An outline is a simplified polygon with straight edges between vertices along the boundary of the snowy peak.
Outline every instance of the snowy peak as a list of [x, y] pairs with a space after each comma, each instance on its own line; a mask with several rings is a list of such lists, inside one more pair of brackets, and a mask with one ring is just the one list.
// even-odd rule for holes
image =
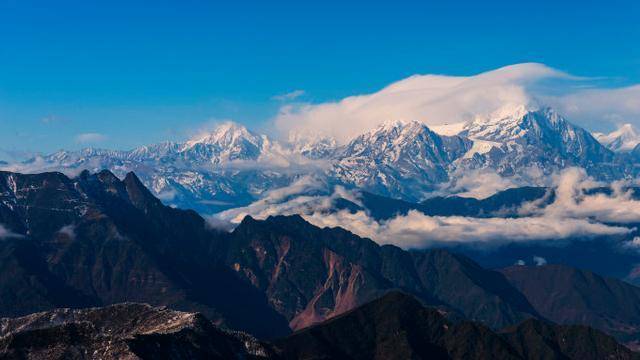
[[382, 124], [357, 138], [355, 139], [383, 139], [399, 141], [410, 139], [422, 136], [433, 137], [437, 135], [424, 124], [415, 120], [406, 122], [394, 120], [382, 123]]
[[236, 123], [230, 122], [226, 122], [219, 125], [210, 132], [204, 133], [194, 137], [185, 143], [180, 150], [181, 157], [192, 161], [208, 162], [215, 165], [225, 163], [236, 160], [254, 160], [260, 157], [265, 150], [265, 147], [269, 147], [271, 143], [267, 137], [263, 135], [258, 135], [251, 132], [245, 127]]
[[[298, 176], [312, 173], [326, 177], [327, 182], [357, 187], [376, 193], [420, 202], [423, 195], [469, 170], [490, 169], [503, 176], [518, 176], [532, 169], [546, 175], [571, 166], [584, 167], [590, 175], [603, 180], [634, 176], [640, 171], [625, 155], [618, 156], [599, 142], [587, 131], [570, 123], [552, 109], [520, 105], [510, 105], [467, 123], [444, 124], [436, 131], [419, 121], [387, 121], [370, 130], [366, 129], [346, 144], [339, 144], [333, 139], [316, 135], [302, 136], [291, 135], [288, 142], [281, 143], [250, 131], [244, 126], [230, 122], [221, 124], [214, 129], [184, 142], [168, 142], [145, 146], [129, 151], [90, 149], [69, 152], [63, 151], [47, 156], [43, 156], [9, 167], [15, 171], [29, 172], [51, 170], [78, 172], [84, 169], [95, 171], [106, 169], [121, 177], [129, 171], [135, 171], [142, 181], [167, 203], [211, 212], [254, 201], [269, 190], [290, 185]], [[610, 138], [610, 148], [625, 149], [640, 141], [635, 130], [628, 125], [616, 132], [598, 137], [602, 142]]]
[[167, 156], [178, 151], [180, 147], [180, 144], [175, 142], [166, 141], [160, 143], [138, 147], [131, 151], [127, 156], [130, 160], [143, 161], [151, 159], [159, 159]]
[[294, 154], [299, 154], [310, 159], [326, 159], [332, 157], [335, 153], [338, 147], [337, 141], [334, 138], [322, 136], [304, 136], [300, 134], [290, 133], [288, 141], [291, 149]]
[[409, 122], [389, 121], [353, 139], [346, 147], [344, 152], [349, 156], [367, 155], [391, 157], [396, 161], [406, 147], [428, 145], [433, 145], [440, 142], [439, 136], [431, 131], [426, 125], [416, 121]]
[[479, 118], [466, 125], [461, 135], [473, 140], [489, 141], [512, 146], [516, 144], [525, 145], [558, 146], [562, 144], [572, 147], [571, 143], [582, 142], [591, 142], [595, 140], [587, 131], [568, 122], [554, 110], [550, 108], [545, 108], [537, 110], [532, 110], [525, 107], [516, 107], [508, 112], [500, 111], [485, 118]]
[[467, 124], [461, 134], [475, 140], [475, 139], [488, 141], [505, 142], [525, 136], [527, 132], [537, 127], [537, 121], [530, 121], [537, 118], [538, 114], [543, 115], [539, 118], [548, 119], [552, 118], [554, 113], [552, 109], [546, 109], [542, 111], [530, 109], [522, 104], [517, 106], [506, 106], [494, 112], [487, 116], [479, 116], [471, 122]]
[[500, 174], [511, 175], [520, 173], [524, 168], [533, 167], [543, 170], [544, 173], [549, 174], [569, 166], [577, 166], [585, 168], [590, 173], [602, 178], [615, 178], [621, 176], [621, 168], [614, 165], [614, 154], [602, 145], [586, 130], [572, 124], [550, 108], [543, 108], [536, 110], [519, 107], [507, 112], [499, 113], [487, 118], [479, 119], [468, 124], [460, 135], [474, 141], [474, 148], [464, 158], [474, 158], [474, 153], [487, 154], [483, 158], [474, 160], [471, 165], [497, 169]]
[[633, 150], [640, 142], [640, 135], [636, 129], [630, 124], [624, 124], [616, 130], [608, 134], [598, 133], [593, 134], [596, 139], [602, 144], [613, 151], [620, 152], [627, 152]]
[[470, 146], [470, 142], [462, 138], [441, 136], [435, 133], [422, 123], [415, 121], [408, 122], [388, 121], [378, 127], [355, 138], [340, 150], [332, 174], [342, 182], [366, 188], [381, 193], [420, 198], [423, 193], [432, 189], [432, 184], [448, 180], [448, 168], [455, 159], [463, 155]]
[[185, 148], [189, 148], [200, 145], [232, 146], [244, 141], [257, 145], [260, 140], [260, 136], [252, 133], [245, 127], [239, 124], [229, 121], [219, 125], [212, 131], [200, 134], [192, 138], [185, 143]]

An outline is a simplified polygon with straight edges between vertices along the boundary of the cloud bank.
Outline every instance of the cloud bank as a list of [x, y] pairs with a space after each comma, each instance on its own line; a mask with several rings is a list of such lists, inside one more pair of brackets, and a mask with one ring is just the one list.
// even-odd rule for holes
[[445, 244], [475, 244], [498, 245], [510, 242], [549, 240], [560, 240], [575, 237], [589, 237], [628, 234], [630, 229], [619, 226], [611, 226], [583, 219], [558, 219], [545, 216], [516, 218], [479, 218], [456, 216], [429, 216], [417, 211], [410, 211], [406, 216], [398, 216], [386, 221], [378, 222], [363, 212], [352, 213], [342, 211], [334, 214], [315, 213], [303, 217], [315, 225], [332, 227], [340, 226], [361, 236], [368, 237], [381, 244], [392, 244], [406, 249], [419, 248]]
[[632, 181], [618, 181], [609, 185], [612, 190], [611, 194], [600, 192], [592, 193], [588, 191], [605, 185], [590, 178], [582, 168], [570, 168], [554, 176], [555, 201], [546, 206], [536, 202], [525, 204], [520, 210], [521, 214], [527, 216], [543, 215], [555, 218], [580, 218], [591, 219], [599, 222], [623, 224], [640, 222], [640, 201], [633, 198], [633, 191], [630, 187], [638, 184]]
[[510, 218], [496, 217], [482, 218], [459, 216], [429, 216], [414, 210], [387, 220], [377, 221], [365, 210], [353, 211], [341, 210], [336, 212], [335, 201], [341, 198], [347, 199], [359, 205], [358, 194], [337, 186], [328, 194], [321, 192], [327, 186], [320, 181], [309, 177], [301, 179], [291, 186], [270, 192], [262, 199], [246, 207], [228, 210], [215, 216], [214, 220], [237, 224], [247, 215], [262, 219], [272, 215], [286, 215], [299, 214], [312, 224], [322, 227], [341, 227], [382, 244], [392, 244], [405, 248], [423, 248], [435, 245], [450, 244], [474, 244], [497, 245], [512, 242], [562, 240], [572, 238], [591, 238], [601, 236], [628, 236], [635, 228], [624, 224], [640, 222], [640, 201], [633, 199], [627, 187], [634, 184], [618, 182], [612, 185], [612, 194], [592, 193], [586, 191], [603, 185], [592, 180], [580, 169], [572, 168], [554, 176], [552, 187], [555, 194], [554, 202], [536, 201], [524, 204], [519, 211], [520, 217]]
[[592, 86], [592, 80], [575, 76], [537, 63], [525, 63], [505, 67], [473, 76], [415, 75], [391, 84], [376, 93], [351, 96], [338, 101], [317, 104], [303, 103], [284, 105], [275, 119], [276, 126], [284, 133], [295, 133], [299, 136], [332, 136], [343, 143], [365, 129], [369, 129], [389, 120], [409, 121], [416, 120], [432, 127], [469, 121], [478, 116], [486, 116], [504, 106], [521, 105], [532, 107], [551, 105], [575, 123], [596, 131], [610, 131], [622, 122], [640, 123], [640, 86], [614, 89], [596, 88], [585, 89], [585, 86]]

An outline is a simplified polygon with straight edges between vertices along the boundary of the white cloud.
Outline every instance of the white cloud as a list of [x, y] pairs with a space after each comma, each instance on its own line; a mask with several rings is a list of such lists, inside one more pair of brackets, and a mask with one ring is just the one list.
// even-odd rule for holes
[[464, 197], [470, 197], [478, 199], [483, 199], [503, 190], [516, 187], [536, 185], [541, 186], [545, 185], [548, 177], [544, 174], [540, 168], [534, 167], [527, 167], [519, 174], [507, 177], [502, 176], [493, 169], [488, 168], [467, 170], [463, 169], [454, 172], [451, 176], [451, 181], [440, 186], [440, 191], [434, 194], [442, 194], [449, 195], [453, 194]]
[[50, 115], [43, 117], [40, 121], [44, 124], [50, 125], [48, 124], [61, 124], [70, 122], [66, 119], [55, 115]]
[[24, 236], [11, 231], [5, 227], [1, 224], [0, 225], [0, 241], [1, 239], [16, 238], [20, 238]]
[[281, 130], [333, 136], [342, 141], [360, 133], [364, 129], [369, 129], [387, 120], [411, 121], [416, 120], [431, 126], [470, 120], [476, 115], [487, 114], [507, 104], [529, 104], [534, 102], [527, 89], [543, 79], [553, 79], [576, 80], [572, 76], [541, 64], [528, 63], [509, 66], [474, 76], [415, 75], [392, 84], [373, 94], [353, 96], [334, 102], [319, 104], [304, 104], [283, 106], [275, 122]]
[[639, 249], [640, 251], [640, 237], [635, 236], [632, 240], [630, 240], [625, 242], [621, 245], [624, 247], [638, 251]]
[[164, 202], [167, 202], [172, 200], [177, 196], [177, 192], [175, 189], [171, 188], [165, 188], [160, 192], [155, 195], [157, 198]]
[[388, 120], [410, 121], [417, 120], [431, 127], [468, 121], [478, 116], [484, 116], [506, 105], [526, 105], [531, 106], [550, 105], [555, 107], [572, 122], [598, 131], [611, 130], [618, 124], [625, 122], [640, 124], [640, 86], [614, 89], [608, 88], [593, 88], [585, 90], [583, 85], [589, 85], [594, 81], [577, 77], [541, 64], [526, 63], [508, 66], [473, 76], [415, 75], [391, 84], [375, 93], [351, 96], [337, 101], [317, 104], [288, 104], [282, 107], [275, 119], [276, 126], [285, 133], [291, 132], [312, 136], [322, 135], [331, 136], [342, 142], [360, 133], [364, 129], [370, 129]]
[[229, 232], [233, 230], [236, 226], [237, 224], [230, 221], [226, 220], [213, 216], [206, 216], [205, 219], [206, 219], [206, 223], [205, 223], [208, 228], [223, 231]]
[[628, 86], [630, 87], [607, 89], [590, 89], [582, 90], [556, 98], [549, 98], [548, 102], [555, 106], [564, 114], [569, 118], [590, 129], [601, 131], [607, 131], [611, 130], [613, 126], [618, 127], [625, 123], [630, 123], [637, 127], [640, 125], [640, 85]]
[[[258, 218], [265, 218], [271, 215], [290, 214], [294, 214], [302, 212], [311, 212], [329, 209], [331, 206], [332, 197], [327, 196], [328, 185], [321, 178], [310, 175], [306, 175], [301, 177], [288, 186], [268, 191], [262, 198], [245, 207], [236, 208], [225, 211], [213, 217], [216, 221], [223, 220], [238, 223], [247, 215], [251, 215]], [[314, 193], [318, 195], [308, 195]]]
[[[429, 216], [415, 210], [387, 220], [377, 221], [365, 211], [335, 211], [335, 199], [345, 198], [359, 204], [358, 194], [337, 186], [331, 194], [321, 192], [327, 185], [314, 178], [302, 178], [294, 185], [268, 193], [266, 197], [246, 207], [228, 210], [215, 216], [216, 221], [229, 221], [237, 224], [247, 215], [262, 219], [272, 215], [286, 215], [299, 214], [312, 224], [322, 227], [341, 227], [382, 244], [392, 244], [405, 248], [422, 248], [445, 243], [481, 243], [492, 245], [510, 242], [560, 240], [578, 237], [587, 238], [598, 236], [625, 235], [633, 230], [623, 225], [610, 225], [605, 222], [630, 205], [640, 207], [640, 202], [633, 203], [623, 202], [617, 207], [614, 199], [601, 209], [600, 194], [581, 196], [581, 189], [598, 185], [578, 170], [571, 169], [554, 178], [557, 188], [556, 200], [547, 207], [543, 201], [528, 203], [521, 210], [523, 217], [505, 218], [499, 217], [481, 218], [458, 216]], [[583, 212], [567, 210], [567, 206], [561, 209], [561, 204], [571, 204], [575, 197], [588, 205]], [[308, 195], [315, 190], [317, 195]], [[609, 197], [616, 198], [617, 192]], [[598, 214], [596, 210], [604, 211]]]
[[547, 260], [545, 258], [538, 256], [533, 256], [533, 262], [534, 262], [536, 266], [542, 266], [547, 264]]
[[102, 142], [106, 140], [107, 140], [107, 136], [103, 134], [99, 133], [91, 132], [90, 133], [86, 133], [78, 134], [75, 139], [77, 143], [85, 144], [90, 143], [95, 143]]
[[75, 239], [76, 238], [75, 225], [71, 224], [63, 226], [59, 231], [58, 229], [58, 233], [66, 236], [71, 239]]
[[306, 91], [302, 90], [293, 90], [293, 91], [286, 93], [278, 95], [272, 97], [273, 100], [282, 101], [291, 101], [296, 99], [304, 95]]
[[0, 166], [0, 170], [5, 171], [28, 174], [57, 171], [62, 173], [69, 177], [75, 177], [80, 174], [84, 170], [97, 171], [101, 168], [99, 159], [91, 159], [83, 164], [83, 166], [72, 168], [66, 167], [63, 163], [57, 162], [52, 163], [47, 161], [40, 155], [36, 155], [26, 162], [17, 162], [8, 164], [4, 166]]
[[543, 215], [556, 218], [586, 218], [605, 223], [629, 223], [640, 222], [640, 201], [633, 199], [632, 193], [628, 188], [634, 182], [618, 181], [610, 184], [613, 191], [609, 194], [599, 192], [588, 195], [584, 194], [587, 190], [605, 185], [590, 178], [582, 168], [569, 168], [554, 177], [555, 198], [552, 204], [546, 205], [540, 201], [524, 204], [520, 211], [521, 215]]
[[444, 243], [460, 244], [465, 243], [483, 243], [487, 245], [494, 245], [515, 242], [545, 240], [560, 240], [575, 237], [590, 237], [602, 235], [618, 235], [630, 233], [630, 229], [619, 226], [611, 226], [584, 219], [564, 219], [545, 217], [503, 218], [478, 218], [455, 216], [444, 217], [440, 216], [429, 216], [417, 211], [411, 211], [405, 216], [398, 216], [387, 221], [377, 222], [363, 212], [350, 213], [346, 211], [330, 214], [316, 213], [302, 216], [316, 226], [339, 226], [358, 234], [372, 239], [381, 244], [391, 244], [406, 248], [422, 248]]

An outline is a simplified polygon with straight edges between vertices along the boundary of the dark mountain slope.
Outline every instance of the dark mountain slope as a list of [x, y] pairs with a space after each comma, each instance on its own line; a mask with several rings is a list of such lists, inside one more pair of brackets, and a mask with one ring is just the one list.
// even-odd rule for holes
[[[0, 315], [14, 316], [61, 306], [100, 305], [126, 301], [147, 302], [158, 305], [169, 305], [177, 309], [197, 310], [232, 327], [243, 329], [262, 336], [285, 334], [288, 330], [285, 320], [270, 308], [264, 296], [254, 288], [239, 280], [231, 270], [217, 261], [218, 249], [225, 241], [225, 235], [208, 229], [204, 220], [194, 212], [165, 207], [144, 188], [135, 175], [130, 174], [122, 181], [106, 171], [96, 174], [83, 173], [73, 180], [58, 173], [27, 175], [0, 173], [0, 223], [15, 235], [0, 242], [1, 267], [0, 283], [9, 285], [0, 290], [3, 299], [15, 299], [0, 304]], [[25, 296], [15, 297], [16, 290]]]
[[547, 265], [543, 266], [514, 266], [501, 270], [504, 275], [521, 291], [540, 314], [555, 322], [563, 324], [581, 324], [588, 325], [606, 332], [615, 336], [620, 340], [625, 342], [636, 341], [640, 340], [640, 288], [616, 279], [602, 277], [589, 271], [581, 270], [561, 265]]
[[[209, 229], [203, 219], [193, 211], [185, 211], [163, 206], [131, 173], [121, 181], [106, 170], [96, 174], [84, 172], [72, 180], [59, 173], [27, 175], [0, 172], [0, 223], [13, 235], [0, 242], [0, 294], [5, 299], [0, 306], [0, 315], [15, 316], [58, 307], [96, 306], [126, 301], [145, 302], [190, 311], [200, 311], [212, 319], [261, 336], [276, 336], [288, 331], [287, 320], [295, 330], [326, 319], [378, 297], [391, 289], [402, 288], [435, 305], [443, 306], [494, 327], [502, 327], [536, 315], [532, 307], [512, 295], [513, 289], [501, 275], [481, 268], [472, 262], [443, 251], [431, 252], [429, 256], [411, 254], [393, 246], [381, 246], [341, 229], [319, 229], [298, 216], [270, 218], [262, 222], [247, 218], [231, 235]], [[448, 289], [467, 289], [471, 295], [462, 297]], [[447, 276], [420, 274], [436, 270]]]
[[375, 194], [364, 191], [360, 193], [359, 200], [362, 206], [344, 199], [339, 199], [336, 204], [336, 210], [348, 210], [354, 212], [360, 210], [366, 210], [375, 220], [384, 220], [400, 215], [405, 215], [412, 210], [416, 210], [430, 216], [466, 216], [479, 217], [502, 216], [518, 216], [517, 211], [524, 203], [548, 197], [544, 200], [548, 203], [553, 202], [554, 194], [550, 189], [542, 187], [521, 187], [517, 188], [506, 189], [484, 199], [455, 196], [441, 197], [441, 196], [430, 198], [419, 203], [414, 203]]
[[393, 292], [381, 298], [321, 324], [300, 331], [275, 343], [282, 356], [287, 359], [492, 359], [634, 359], [639, 357], [608, 336], [598, 331], [582, 326], [559, 326], [532, 319], [498, 334], [483, 326], [469, 322], [451, 323], [436, 310], [425, 308], [415, 299], [403, 293]]
[[537, 314], [524, 296], [508, 283], [500, 273], [484, 269], [466, 257], [450, 253], [444, 250], [433, 250], [429, 251], [418, 251], [412, 252], [417, 272], [421, 281], [431, 294], [463, 314], [467, 318], [484, 323], [495, 328], [502, 327], [522, 321], [524, 313]]
[[447, 350], [440, 340], [446, 332], [449, 324], [444, 317], [435, 310], [425, 308], [415, 299], [398, 292], [392, 292], [379, 299], [319, 325], [311, 327], [295, 333], [289, 337], [276, 343], [285, 358], [331, 359], [335, 358], [348, 359], [400, 359], [425, 358], [444, 359], [448, 358]]
[[[0, 316], [16, 316], [59, 307], [99, 306], [126, 301], [146, 302], [188, 311], [198, 311], [217, 322], [261, 336], [272, 337], [288, 333], [290, 327], [299, 329], [343, 313], [395, 289], [401, 289], [458, 317], [465, 317], [495, 329], [515, 324], [533, 316], [565, 321], [538, 311], [501, 273], [484, 269], [465, 257], [441, 250], [408, 252], [393, 246], [380, 246], [340, 228], [318, 228], [295, 216], [279, 216], [260, 221], [248, 217], [230, 234], [212, 230], [197, 213], [164, 207], [131, 173], [121, 181], [107, 171], [96, 174], [83, 173], [72, 180], [59, 173], [24, 175], [0, 172], [0, 223], [4, 230], [0, 244]], [[606, 319], [613, 327], [587, 322], [616, 335], [626, 334], [610, 317]], [[614, 298], [609, 306], [629, 307], [624, 298]], [[637, 320], [622, 311], [614, 320], [625, 326], [621, 319]], [[575, 319], [588, 318], [578, 311]]]
[[499, 334], [510, 343], [523, 358], [532, 359], [639, 359], [640, 355], [634, 353], [628, 348], [616, 342], [614, 338], [607, 335], [602, 332], [586, 326], [578, 325], [558, 325], [531, 319], [515, 327], [503, 331]]
[[535, 311], [521, 295], [499, 273], [483, 269], [469, 259], [441, 250], [410, 253], [393, 246], [379, 246], [371, 240], [361, 238], [341, 228], [317, 228], [297, 216], [276, 216], [260, 221], [247, 217], [232, 233], [228, 251], [228, 264], [243, 278], [257, 288], [266, 293], [272, 306], [288, 318], [293, 329], [298, 329], [339, 314], [374, 299], [389, 290], [400, 288], [413, 294], [433, 305], [442, 305], [472, 319], [484, 322], [493, 327], [503, 327], [537, 315]]
[[399, 292], [390, 292], [384, 296], [335, 318], [270, 343], [262, 342], [242, 332], [224, 330], [214, 325], [201, 314], [182, 312], [142, 304], [126, 303], [99, 308], [77, 309], [57, 309], [17, 318], [0, 318], [0, 359], [273, 359], [536, 359], [637, 359], [638, 356], [603, 333], [584, 326], [560, 326], [532, 319], [497, 333], [482, 325], [467, 321], [451, 323], [439, 310], [424, 307], [418, 300], [407, 294]]

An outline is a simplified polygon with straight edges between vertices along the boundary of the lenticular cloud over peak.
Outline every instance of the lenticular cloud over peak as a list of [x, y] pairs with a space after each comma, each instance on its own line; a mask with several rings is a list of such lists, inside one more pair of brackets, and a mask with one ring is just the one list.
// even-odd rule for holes
[[[443, 126], [471, 121], [479, 117], [485, 117], [502, 109], [524, 108], [533, 110], [549, 106], [556, 108], [561, 112], [580, 116], [572, 121], [581, 124], [580, 117], [584, 117], [586, 122], [592, 121], [592, 117], [587, 116], [591, 109], [600, 111], [602, 106], [582, 101], [584, 97], [593, 97], [593, 87], [587, 91], [575, 91], [591, 79], [575, 76], [539, 63], [525, 63], [508, 66], [471, 76], [423, 75], [414, 75], [391, 84], [375, 93], [351, 96], [337, 101], [317, 104], [301, 103], [283, 106], [275, 120], [276, 125], [282, 132], [316, 137], [320, 135], [336, 138], [340, 142], [345, 142], [366, 129], [373, 128], [389, 120], [402, 121], [418, 121], [437, 129]], [[612, 91], [622, 92], [622, 96], [631, 98], [632, 94], [624, 89], [600, 89], [607, 94], [601, 98], [619, 102], [620, 99], [607, 95]], [[599, 125], [610, 131], [614, 123], [604, 118], [605, 123]], [[626, 106], [622, 109], [626, 114], [635, 107]], [[610, 119], [618, 119], [626, 115], [619, 115]]]

